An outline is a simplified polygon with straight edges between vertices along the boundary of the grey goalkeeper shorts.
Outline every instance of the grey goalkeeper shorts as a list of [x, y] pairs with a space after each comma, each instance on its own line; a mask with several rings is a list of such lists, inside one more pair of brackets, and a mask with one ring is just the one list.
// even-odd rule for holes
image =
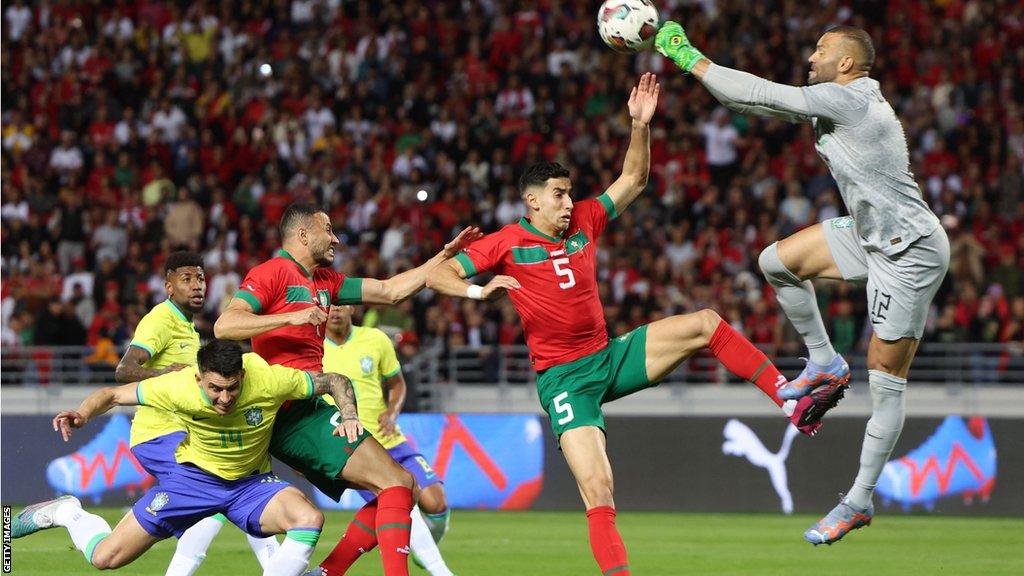
[[874, 331], [881, 340], [893, 341], [903, 338], [921, 339], [930, 304], [945, 276], [949, 266], [950, 252], [948, 237], [940, 226], [931, 233], [916, 240], [900, 253], [888, 257], [881, 252], [867, 251], [862, 246], [852, 217], [838, 217], [821, 222], [832, 255], [844, 280], [866, 283], [869, 314]]

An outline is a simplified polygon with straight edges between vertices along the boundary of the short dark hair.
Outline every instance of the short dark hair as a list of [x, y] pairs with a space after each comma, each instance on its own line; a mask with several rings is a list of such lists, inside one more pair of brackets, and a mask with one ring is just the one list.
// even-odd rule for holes
[[310, 218], [323, 210], [311, 203], [303, 202], [297, 202], [288, 206], [281, 219], [279, 226], [282, 239], [286, 238], [293, 228], [298, 226], [309, 223]]
[[548, 179], [555, 178], [568, 178], [570, 174], [568, 169], [557, 162], [543, 161], [534, 164], [528, 167], [522, 175], [519, 181], [519, 191], [521, 195], [525, 194], [526, 189], [533, 186], [544, 186]]
[[829, 28], [824, 32], [831, 34], [838, 34], [850, 41], [858, 48], [861, 57], [860, 66], [860, 70], [865, 72], [870, 71], [874, 63], [876, 54], [871, 37], [864, 29], [858, 27], [845, 25], [838, 25]]
[[177, 251], [170, 254], [166, 259], [164, 267], [165, 275], [174, 271], [182, 267], [196, 267], [203, 268], [203, 261], [201, 255], [195, 252], [187, 251]]
[[230, 340], [214, 339], [199, 349], [197, 353], [197, 363], [201, 373], [212, 372], [228, 377], [238, 375], [243, 369], [242, 349], [238, 343]]

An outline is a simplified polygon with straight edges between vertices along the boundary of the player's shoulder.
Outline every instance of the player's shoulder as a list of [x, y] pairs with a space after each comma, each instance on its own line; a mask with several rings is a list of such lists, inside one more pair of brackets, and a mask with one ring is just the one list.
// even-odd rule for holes
[[275, 255], [251, 268], [247, 274], [247, 278], [255, 275], [276, 274], [288, 269], [285, 267], [289, 264], [289, 260], [280, 254]]
[[151, 308], [139, 321], [139, 327], [142, 327], [166, 324], [169, 320], [173, 319], [173, 312], [168, 301], [164, 300]]
[[[359, 331], [363, 337], [368, 341], [371, 341], [375, 343], [382, 344], [392, 345], [391, 338], [382, 330], [375, 327], [358, 327]], [[353, 329], [358, 328], [354, 326]]]
[[258, 354], [254, 352], [244, 353], [242, 358], [243, 362], [243, 369], [248, 375], [250, 372], [255, 375], [269, 369], [270, 367], [269, 363]]
[[345, 278], [344, 274], [341, 273], [329, 267], [320, 267], [315, 270], [313, 274], [315, 279], [324, 279]]

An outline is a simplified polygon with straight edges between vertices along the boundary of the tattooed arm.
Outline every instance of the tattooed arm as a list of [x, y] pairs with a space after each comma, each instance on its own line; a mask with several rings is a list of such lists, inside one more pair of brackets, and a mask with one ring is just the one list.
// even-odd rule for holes
[[363, 428], [359, 420], [358, 415], [355, 394], [350, 379], [343, 375], [335, 373], [315, 373], [311, 375], [314, 387], [314, 394], [319, 395], [330, 394], [336, 403], [341, 418], [334, 432], [335, 436], [346, 436], [349, 442], [354, 442], [363, 432]]

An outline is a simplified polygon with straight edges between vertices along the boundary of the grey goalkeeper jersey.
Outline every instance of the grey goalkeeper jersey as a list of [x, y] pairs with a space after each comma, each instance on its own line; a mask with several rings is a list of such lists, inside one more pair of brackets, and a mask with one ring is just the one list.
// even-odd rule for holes
[[928, 235], [939, 226], [939, 220], [925, 201], [909, 167], [909, 153], [903, 129], [892, 108], [884, 98], [876, 80], [864, 76], [844, 86], [832, 82], [803, 87], [790, 86], [771, 82], [747, 73], [711, 64], [703, 80], [704, 84], [719, 101], [735, 112], [801, 121], [810, 120], [817, 136], [816, 149], [830, 169], [845, 203], [856, 222], [857, 231], [866, 250], [892, 255], [900, 252], [918, 238]]

